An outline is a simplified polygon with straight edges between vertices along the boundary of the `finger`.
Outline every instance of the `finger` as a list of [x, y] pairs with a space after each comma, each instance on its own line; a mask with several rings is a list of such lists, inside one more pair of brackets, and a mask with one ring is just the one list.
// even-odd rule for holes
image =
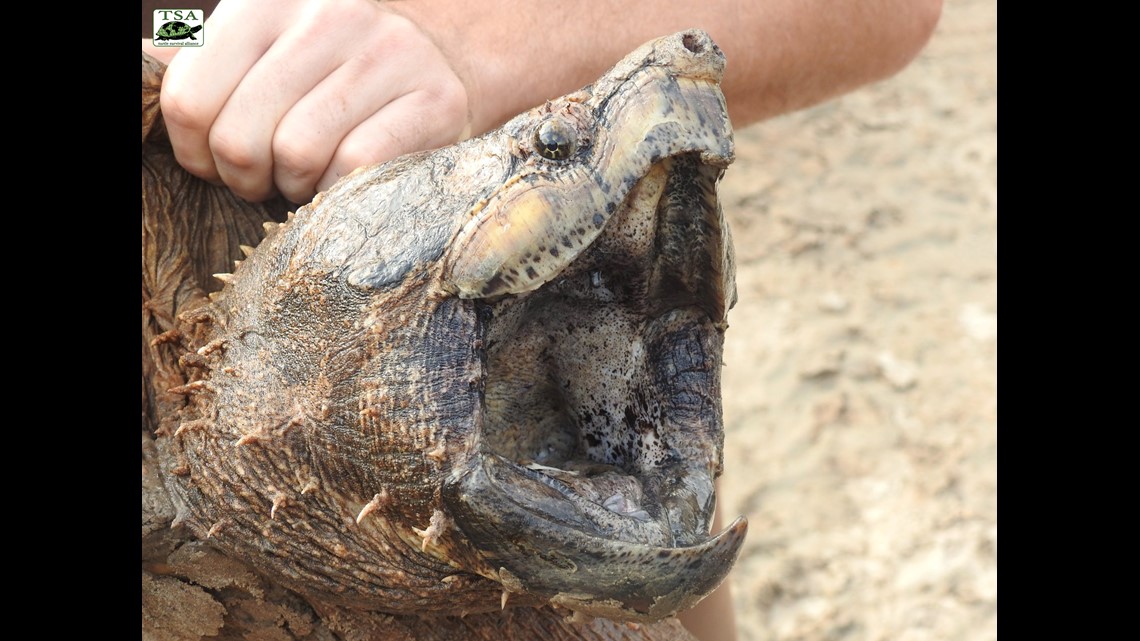
[[[286, 115], [290, 113], [345, 63], [345, 42], [360, 22], [347, 19], [340, 19], [330, 23], [323, 21], [304, 21], [282, 34], [246, 74], [230, 96], [210, 130], [209, 143], [219, 176], [235, 193], [249, 200], [262, 200], [274, 194], [274, 139]], [[302, 118], [302, 122], [293, 128], [304, 130], [312, 128], [311, 118]]]
[[[207, 46], [182, 49], [171, 61], [165, 75], [162, 90], [161, 107], [176, 159], [188, 172], [208, 180], [217, 180], [219, 176], [209, 144], [210, 129], [233, 91], [248, 71], [276, 39], [279, 26], [263, 15], [248, 15], [251, 11], [244, 3], [230, 4], [222, 2], [207, 22], [211, 37]], [[251, 30], [250, 25], [259, 25]]]
[[436, 91], [419, 91], [407, 94], [394, 101], [352, 130], [341, 142], [327, 170], [318, 182], [316, 189], [323, 192], [340, 178], [363, 165], [390, 160], [407, 153], [440, 147], [457, 142], [467, 123], [466, 96], [459, 85], [463, 100], [445, 99]]
[[[419, 76], [420, 68], [415, 65], [421, 49], [404, 45], [395, 38], [384, 38], [390, 46], [354, 57], [332, 73], [291, 108], [279, 125], [273, 141], [274, 167], [274, 181], [283, 194], [292, 201], [303, 202], [314, 194], [319, 180], [328, 169], [338, 148], [351, 132], [402, 96], [414, 92], [421, 81]], [[384, 150], [371, 149], [361, 155], [344, 158], [345, 162], [371, 163], [381, 159]]]

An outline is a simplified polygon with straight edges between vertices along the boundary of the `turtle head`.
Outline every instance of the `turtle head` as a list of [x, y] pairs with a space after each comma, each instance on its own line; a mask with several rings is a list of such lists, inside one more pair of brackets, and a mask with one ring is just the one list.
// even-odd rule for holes
[[733, 157], [732, 133], [719, 85], [725, 59], [705, 33], [689, 32], [657, 40], [635, 51], [594, 85], [511, 120], [501, 131], [516, 164], [512, 178], [473, 209], [443, 257], [442, 288], [476, 305], [480, 322], [477, 348], [484, 362], [481, 420], [466, 458], [454, 467], [441, 493], [458, 542], [449, 552], [458, 564], [500, 581], [508, 592], [533, 594], [589, 615], [654, 621], [696, 603], [719, 584], [733, 564], [747, 528], [743, 517], [714, 537], [708, 533], [715, 504], [714, 480], [721, 471], [723, 435], [720, 395], [721, 352], [727, 311], [735, 299], [731, 244], [716, 194], [716, 183]]
[[194, 338], [182, 362], [193, 367], [177, 422], [157, 441], [180, 523], [311, 599], [400, 613], [465, 613], [499, 609], [504, 591], [517, 603], [561, 605], [585, 614], [646, 621], [660, 619], [697, 602], [723, 580], [738, 553], [747, 527], [742, 517], [718, 535], [709, 533], [722, 461], [721, 356], [727, 311], [735, 300], [731, 243], [715, 185], [733, 158], [732, 132], [719, 84], [725, 59], [708, 36], [695, 30], [656, 40], [638, 49], [591, 86], [522, 114], [495, 131], [453, 146], [359, 169], [270, 230], [208, 305], [184, 316], [181, 332]]

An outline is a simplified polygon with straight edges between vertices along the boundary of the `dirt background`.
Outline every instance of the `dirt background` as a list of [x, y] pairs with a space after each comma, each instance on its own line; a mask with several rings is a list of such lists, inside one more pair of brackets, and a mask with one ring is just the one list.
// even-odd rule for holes
[[728, 519], [743, 513], [751, 519], [748, 539], [731, 577], [741, 640], [996, 640], [996, 0], [948, 0], [937, 32], [921, 56], [898, 76], [826, 104], [737, 132], [737, 161], [729, 170], [720, 191], [733, 228], [738, 260], [739, 302], [730, 315], [723, 389], [726, 435], [722, 504]]

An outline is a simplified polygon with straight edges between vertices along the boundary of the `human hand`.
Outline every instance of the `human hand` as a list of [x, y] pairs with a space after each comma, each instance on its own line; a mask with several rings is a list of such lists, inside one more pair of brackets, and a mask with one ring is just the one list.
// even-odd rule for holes
[[209, 181], [221, 181], [246, 200], [261, 201], [278, 192], [293, 202], [304, 202], [359, 166], [387, 160], [406, 153], [451, 144], [469, 134], [469, 92], [441, 50], [415, 23], [374, 0], [280, 0], [270, 5], [254, 0], [223, 0], [209, 19], [207, 45], [199, 48], [156, 48], [144, 39], [143, 50], [169, 65], [162, 86], [161, 109], [177, 161], [191, 173]]

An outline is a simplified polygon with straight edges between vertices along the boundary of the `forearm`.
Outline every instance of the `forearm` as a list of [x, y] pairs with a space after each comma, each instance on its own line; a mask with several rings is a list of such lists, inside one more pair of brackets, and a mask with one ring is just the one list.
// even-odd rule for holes
[[701, 2], [669, 0], [593, 0], [587, 3], [552, 0], [503, 0], [496, 2], [441, 0], [397, 0], [388, 6], [412, 19], [435, 40], [467, 84], [474, 133], [484, 132], [524, 109], [587, 84], [635, 47], [657, 36], [692, 27], [707, 30], [729, 59], [723, 86], [732, 119], [739, 126], [817, 103], [899, 71], [915, 56], [929, 38], [940, 14], [942, 0], [864, 0], [856, 3], [827, 0], [717, 0]]

